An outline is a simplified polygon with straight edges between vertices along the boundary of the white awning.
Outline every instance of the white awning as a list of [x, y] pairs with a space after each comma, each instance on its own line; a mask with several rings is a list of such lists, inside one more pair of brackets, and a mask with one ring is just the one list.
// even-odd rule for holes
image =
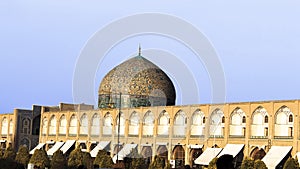
[[47, 155], [51, 156], [60, 148], [61, 148], [64, 143], [65, 142], [57, 142], [52, 146], [54, 147], [52, 147], [47, 151]]
[[2, 143], [6, 142], [6, 140], [0, 140], [0, 143]]
[[219, 158], [221, 156], [225, 154], [228, 154], [233, 156], [234, 159], [244, 147], [244, 144], [227, 144], [221, 152], [217, 157]]
[[167, 146], [169, 144], [166, 142], [156, 142], [156, 145], [163, 145]]
[[104, 149], [109, 145], [110, 141], [100, 141], [98, 145], [90, 152], [92, 158], [93, 156], [93, 158], [96, 157], [99, 151], [99, 150], [103, 150]]
[[208, 148], [195, 160], [195, 164], [203, 165], [208, 166], [210, 161], [218, 155], [222, 150], [222, 148]]
[[44, 143], [39, 143], [35, 148], [30, 151], [30, 154], [34, 154], [34, 152], [36, 149], [40, 149], [46, 144]]
[[118, 160], [123, 160], [123, 158], [127, 156], [131, 151], [133, 149], [137, 147], [137, 144], [125, 144], [125, 145], [118, 153], [118, 154], [113, 157], [113, 159], [112, 159], [115, 164], [117, 160], [117, 156], [118, 155]]
[[68, 150], [69, 149], [73, 146], [73, 145], [75, 142], [75, 140], [67, 140], [66, 142], [60, 149], [63, 153], [64, 155]]
[[189, 145], [190, 149], [202, 149], [203, 147], [203, 145], [196, 145], [198, 144], [194, 145], [196, 144], [193, 144]]
[[275, 169], [278, 164], [289, 154], [292, 149], [292, 146], [272, 146], [270, 150], [268, 152], [264, 157], [262, 160], [266, 165], [268, 169]]

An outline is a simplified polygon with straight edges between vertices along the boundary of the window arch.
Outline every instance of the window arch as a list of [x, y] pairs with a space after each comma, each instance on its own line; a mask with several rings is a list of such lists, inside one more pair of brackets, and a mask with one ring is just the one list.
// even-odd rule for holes
[[129, 135], [138, 135], [139, 133], [139, 118], [138, 113], [134, 111], [131, 115], [129, 119]]
[[293, 115], [291, 113], [289, 116], [289, 123], [292, 123], [293, 121]]
[[80, 121], [80, 135], [88, 135], [88, 117], [86, 113], [85, 113], [81, 116]]
[[198, 126], [201, 125], [205, 124], [205, 118], [204, 113], [199, 110], [197, 110], [193, 113], [192, 118], [192, 125]]
[[91, 133], [92, 136], [99, 136], [100, 132], [100, 117], [98, 113], [95, 113], [92, 117]]
[[43, 119], [42, 128], [42, 134], [45, 135], [47, 134], [48, 126], [48, 120], [45, 116]]
[[59, 134], [61, 135], [65, 135], [66, 133], [67, 123], [66, 116], [63, 114], [60, 119], [59, 124]]
[[225, 119], [223, 111], [218, 108], [216, 109], [211, 113], [210, 122], [210, 126], [209, 133], [211, 136], [215, 136], [222, 137], [224, 136], [224, 127]]
[[258, 137], [263, 137], [263, 138], [268, 136], [269, 134], [269, 117], [268, 113], [264, 107], [260, 106], [259, 107], [255, 109], [255, 110], [252, 114], [251, 134], [251, 137], [255, 138]]
[[151, 111], [147, 111], [144, 117], [143, 122], [143, 135], [146, 136], [153, 136], [154, 124], [154, 119], [155, 121], [154, 115]]
[[138, 113], [134, 111], [131, 115], [130, 117], [129, 124], [132, 126], [138, 126], [139, 124], [139, 118]]
[[8, 121], [6, 117], [4, 117], [2, 121], [2, 125], [1, 134], [3, 135], [7, 135], [8, 133]]
[[76, 136], [77, 134], [77, 122], [78, 124], [76, 115], [73, 114], [70, 119], [69, 125], [70, 123], [69, 128], [69, 135], [72, 136]]
[[174, 118], [174, 124], [173, 129], [174, 127], [173, 132], [174, 136], [183, 137], [186, 135], [186, 129], [187, 119], [185, 113], [185, 112], [181, 111], [181, 110], [177, 112]]
[[182, 111], [180, 111], [176, 113], [174, 120], [174, 125], [178, 125], [183, 126], [181, 125], [186, 125], [187, 121], [187, 119], [185, 113]]
[[[116, 134], [117, 136], [119, 129], [118, 131], [119, 124], [120, 126], [120, 132], [119, 134], [123, 136], [124, 136], [125, 132], [125, 120], [124, 113], [122, 112], [120, 112], [116, 118], [116, 127], [115, 125], [116, 129], [115, 127]], [[120, 119], [120, 123], [119, 122]], [[119, 117], [120, 115], [120, 118]]]
[[108, 136], [112, 135], [112, 130], [113, 122], [112, 115], [108, 112], [107, 112], [104, 117], [103, 122], [103, 131], [102, 129], [103, 135], [107, 135]]
[[170, 122], [170, 118], [169, 114], [165, 111], [162, 111], [159, 116], [158, 121], [158, 125], [161, 125], [168, 126]]
[[9, 134], [12, 135], [14, 130], [14, 123], [12, 119], [11, 118], [9, 125]]
[[56, 119], [54, 115], [52, 116], [51, 116], [49, 124], [49, 135], [56, 135]]
[[266, 115], [264, 119], [264, 123], [268, 123], [269, 121], [268, 115]]

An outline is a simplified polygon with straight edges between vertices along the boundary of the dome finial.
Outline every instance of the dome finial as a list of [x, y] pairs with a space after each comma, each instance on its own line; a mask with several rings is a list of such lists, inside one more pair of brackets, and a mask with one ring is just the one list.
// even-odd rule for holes
[[139, 47], [138, 56], [141, 56], [141, 45], [139, 43]]

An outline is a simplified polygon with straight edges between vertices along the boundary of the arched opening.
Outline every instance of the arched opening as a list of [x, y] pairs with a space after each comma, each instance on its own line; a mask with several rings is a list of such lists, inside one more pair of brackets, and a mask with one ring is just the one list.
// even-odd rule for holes
[[191, 132], [191, 136], [200, 136], [204, 135], [205, 131], [204, 133], [205, 127], [205, 118], [204, 113], [199, 110], [197, 110], [193, 113], [192, 117]]
[[54, 115], [52, 117], [51, 115], [49, 126], [49, 135], [56, 135], [56, 119]]
[[66, 135], [67, 122], [66, 117], [65, 115], [62, 115], [59, 122], [59, 135]]
[[41, 115], [36, 116], [33, 120], [32, 131], [33, 136], [34, 135], [39, 135], [40, 130], [38, 129], [40, 129], [40, 125]]
[[146, 168], [149, 168], [147, 167], [151, 164], [152, 156], [152, 150], [151, 146], [143, 146], [142, 151], [141, 149], [141, 154], [145, 160], [146, 166], [147, 164]]
[[102, 131], [104, 136], [111, 136], [112, 134], [112, 128], [113, 124], [112, 115], [108, 112], [107, 112], [104, 117], [103, 122], [103, 129]]
[[183, 145], [176, 145], [173, 150], [173, 154], [172, 156], [175, 161], [175, 168], [180, 168], [184, 166], [185, 164], [185, 151], [183, 147], [181, 146]]
[[154, 119], [155, 121], [154, 114], [150, 111], [149, 111], [145, 114], [143, 122], [143, 136], [150, 137], [154, 136], [153, 135], [154, 125]]
[[256, 147], [257, 148], [255, 148], [251, 151], [250, 156], [253, 160], [260, 160], [266, 155], [266, 151], [265, 153], [264, 149]]
[[159, 145], [157, 151], [157, 155], [162, 158], [166, 161], [168, 158], [168, 150], [166, 146], [167, 145]]
[[[116, 124], [115, 129], [116, 133], [114, 134], [118, 135], [123, 136], [125, 135], [125, 119], [124, 114], [125, 113], [121, 112], [117, 115], [116, 120]], [[120, 130], [118, 129], [120, 126]], [[117, 132], [121, 131], [120, 132], [120, 133]], [[120, 123], [119, 121], [120, 119]]]
[[42, 130], [42, 134], [45, 135], [47, 134], [48, 126], [48, 120], [45, 116], [43, 119]]
[[131, 115], [129, 119], [129, 135], [132, 135], [137, 136], [139, 133], [139, 118], [138, 113], [134, 111]]
[[189, 154], [190, 159], [189, 157], [190, 161], [190, 163], [191, 167], [196, 168], [196, 164], [194, 162], [203, 152], [201, 148], [194, 149], [194, 148], [190, 150], [190, 156]]
[[169, 115], [166, 111], [162, 111], [159, 116], [158, 121], [158, 130], [157, 132], [158, 136], [162, 137], [165, 136], [165, 137], [169, 136], [169, 129], [170, 119]]
[[100, 132], [100, 117], [96, 112], [92, 117], [91, 133], [91, 136], [99, 136]]
[[181, 111], [181, 110], [177, 112], [174, 118], [173, 135], [176, 137], [185, 137], [186, 135], [186, 129], [187, 119], [185, 114], [186, 113], [185, 112]]
[[75, 115], [72, 115], [70, 119], [69, 132], [69, 136], [76, 136], [77, 134], [77, 119]]
[[84, 135], [84, 136], [88, 135], [88, 118], [86, 114], [85, 113], [81, 116], [80, 121], [80, 135]]

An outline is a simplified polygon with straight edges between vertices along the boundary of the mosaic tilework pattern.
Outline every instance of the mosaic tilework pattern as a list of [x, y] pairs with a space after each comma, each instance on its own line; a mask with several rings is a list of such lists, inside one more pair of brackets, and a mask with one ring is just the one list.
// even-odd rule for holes
[[143, 57], [139, 55], [124, 62], [119, 65], [110, 71], [103, 79], [100, 85], [98, 93], [99, 95], [99, 99], [105, 96], [112, 94], [116, 94], [121, 93], [130, 97], [137, 98], [164, 98], [168, 100], [168, 104], [174, 105], [176, 96], [175, 89], [173, 84], [169, 77], [157, 66], [148, 60]]

